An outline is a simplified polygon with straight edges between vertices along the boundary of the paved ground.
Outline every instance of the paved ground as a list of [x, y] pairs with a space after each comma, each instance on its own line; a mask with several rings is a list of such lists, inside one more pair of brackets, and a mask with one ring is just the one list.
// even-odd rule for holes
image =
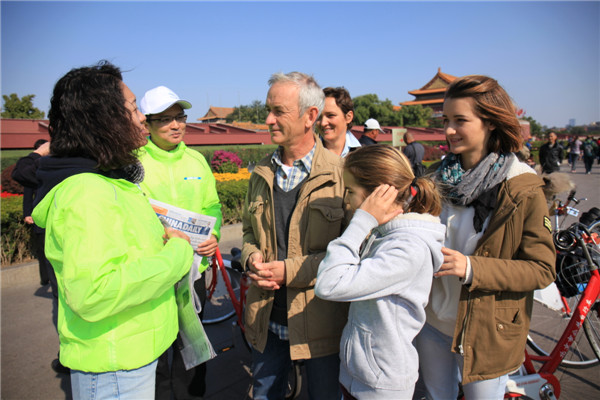
[[[1, 399], [13, 400], [30, 399], [70, 399], [70, 385], [68, 376], [57, 375], [50, 368], [51, 361], [55, 358], [58, 347], [57, 335], [51, 322], [51, 302], [48, 286], [40, 288], [36, 262], [2, 268], [1, 275]], [[205, 327], [215, 349], [235, 344], [233, 349], [219, 355], [216, 359], [209, 361], [206, 399], [219, 400], [236, 400], [248, 398], [250, 354], [242, 344], [239, 330], [232, 326], [233, 319], [219, 324]], [[600, 399], [600, 366], [584, 370], [562, 370], [556, 373], [563, 388], [561, 399]], [[590, 199], [580, 206], [582, 212], [593, 206], [600, 207], [600, 169], [595, 165], [593, 174], [584, 176], [582, 164], [577, 174], [570, 174], [578, 187], [578, 196]], [[224, 226], [221, 247], [223, 254], [228, 254], [232, 246], [241, 246], [241, 225]], [[308, 399], [305, 388], [300, 399]]]

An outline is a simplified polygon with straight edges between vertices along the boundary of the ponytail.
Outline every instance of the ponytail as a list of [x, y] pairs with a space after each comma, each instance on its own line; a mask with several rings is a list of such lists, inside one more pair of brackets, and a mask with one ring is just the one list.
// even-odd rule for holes
[[438, 217], [442, 212], [441, 197], [439, 191], [431, 179], [426, 177], [417, 177], [413, 179], [409, 189], [410, 194], [408, 198], [408, 204], [405, 210], [406, 212], [427, 213]]

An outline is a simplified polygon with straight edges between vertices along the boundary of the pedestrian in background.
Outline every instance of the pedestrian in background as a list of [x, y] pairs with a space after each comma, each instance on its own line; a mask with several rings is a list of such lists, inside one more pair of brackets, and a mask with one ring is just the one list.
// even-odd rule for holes
[[34, 144], [34, 151], [18, 160], [11, 174], [12, 178], [24, 187], [23, 198], [23, 217], [26, 224], [32, 226], [34, 248], [36, 257], [38, 260], [39, 266], [40, 284], [43, 286], [50, 282], [53, 294], [56, 293], [56, 279], [51, 266], [47, 260], [44, 253], [44, 230], [35, 225], [31, 216], [32, 211], [37, 189], [39, 183], [36, 176], [38, 159], [49, 154], [49, 142], [44, 139], [39, 139]]
[[581, 148], [582, 142], [580, 141], [578, 136], [574, 136], [569, 138], [568, 147], [569, 151], [568, 155], [569, 163], [571, 167], [571, 173], [576, 173], [576, 162], [580, 159], [581, 153]]
[[193, 253], [187, 235], [170, 228], [164, 228], [138, 186], [143, 178], [143, 169], [134, 152], [146, 142], [144, 124], [145, 116], [138, 111], [134, 94], [123, 82], [120, 70], [106, 61], [94, 66], [73, 69], [58, 81], [53, 92], [49, 114], [50, 156], [40, 159], [38, 174], [41, 183], [38, 194], [41, 199], [33, 211], [34, 222], [46, 231], [46, 255], [56, 273], [59, 294], [58, 323], [61, 363], [71, 369], [71, 388], [74, 399], [118, 398], [123, 399], [154, 398], [157, 358], [174, 342], [178, 329], [177, 308], [173, 286], [189, 271]]
[[550, 132], [548, 135], [548, 140], [545, 144], [540, 147], [539, 154], [539, 159], [541, 168], [543, 173], [549, 174], [560, 170], [560, 166], [564, 158], [564, 150], [562, 146], [558, 143], [556, 133]]
[[585, 167], [585, 174], [591, 174], [591, 170], [597, 153], [597, 145], [591, 136], [587, 136], [587, 137], [582, 144], [583, 159]]
[[412, 133], [408, 132], [404, 135], [404, 139], [407, 144], [403, 150], [404, 155], [408, 158], [414, 173], [416, 177], [420, 177], [424, 175], [425, 171], [425, 167], [422, 163], [425, 154], [425, 150], [424, 146], [420, 143], [416, 142]]
[[443, 249], [444, 263], [434, 277], [425, 326], [416, 339], [422, 377], [428, 399], [455, 399], [458, 394], [458, 387], [461, 382], [466, 399], [503, 399], [508, 375], [521, 366], [529, 327], [534, 290], [546, 287], [555, 280], [555, 253], [542, 181], [532, 168], [517, 160], [515, 153], [522, 147], [521, 128], [515, 115], [513, 102], [496, 80], [485, 76], [473, 75], [457, 79], [450, 84], [446, 91], [443, 108], [444, 129], [451, 151], [438, 165], [433, 176], [445, 196], [441, 220], [446, 226], [446, 235]]
[[320, 264], [315, 289], [317, 296], [330, 301], [350, 302], [349, 316], [340, 345], [340, 380], [345, 399], [411, 399], [418, 376], [418, 357], [413, 340], [425, 322], [425, 309], [431, 287], [433, 273], [437, 271], [443, 262], [442, 249], [445, 229], [438, 216], [441, 210], [440, 194], [430, 179], [414, 177], [409, 161], [399, 150], [387, 145], [379, 144], [358, 149], [347, 156], [344, 168], [344, 182], [346, 189], [346, 201], [355, 213], [349, 225], [340, 238], [329, 243], [326, 256]]
[[380, 126], [378, 121], [372, 118], [365, 121], [363, 133], [359, 141], [362, 146], [377, 144], [376, 140], [380, 132], [384, 133]]

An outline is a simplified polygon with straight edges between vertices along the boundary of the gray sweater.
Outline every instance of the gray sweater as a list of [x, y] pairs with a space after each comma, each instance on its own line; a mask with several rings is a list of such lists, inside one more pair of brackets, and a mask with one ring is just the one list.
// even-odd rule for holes
[[342, 236], [328, 244], [326, 256], [320, 264], [315, 289], [316, 295], [326, 300], [351, 302], [348, 319], [340, 344], [340, 382], [351, 394], [359, 399], [396, 399], [411, 398], [418, 375], [418, 356], [412, 342], [425, 323], [425, 310], [432, 283], [432, 274], [439, 269], [443, 261], [441, 250], [446, 230], [437, 217], [426, 214], [409, 213], [400, 215], [384, 225], [378, 226], [375, 218], [359, 208]]

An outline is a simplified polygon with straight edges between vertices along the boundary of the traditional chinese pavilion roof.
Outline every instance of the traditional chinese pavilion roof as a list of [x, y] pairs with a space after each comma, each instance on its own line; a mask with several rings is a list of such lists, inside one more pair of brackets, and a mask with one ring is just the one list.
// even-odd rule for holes
[[424, 105], [441, 105], [443, 102], [443, 97], [446, 90], [450, 83], [458, 77], [449, 74], [443, 73], [439, 67], [437, 73], [427, 84], [425, 84], [422, 88], [407, 92], [410, 94], [416, 96], [415, 100], [399, 103], [402, 105], [415, 105], [419, 104]]
[[226, 119], [226, 117], [234, 111], [234, 108], [228, 107], [218, 107], [210, 106], [208, 111], [207, 112], [204, 117], [200, 118], [198, 118], [198, 121], [213, 120], [222, 119], [222, 120]]

